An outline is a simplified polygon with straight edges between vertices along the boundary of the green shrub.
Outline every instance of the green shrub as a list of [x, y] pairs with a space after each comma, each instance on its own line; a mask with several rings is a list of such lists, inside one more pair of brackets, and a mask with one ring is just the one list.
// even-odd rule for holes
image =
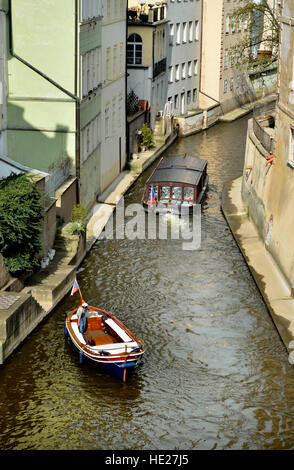
[[13, 174], [6, 178], [0, 179], [0, 251], [10, 272], [16, 274], [23, 272], [30, 272], [40, 265], [37, 255], [41, 252], [42, 248], [40, 239], [41, 225], [41, 221], [43, 217], [43, 210], [41, 196], [36, 184], [30, 178], [23, 174], [19, 175]]
[[154, 146], [154, 138], [150, 128], [149, 127], [145, 122], [144, 124], [140, 130], [141, 132], [143, 145], [144, 145], [148, 148]]
[[82, 204], [78, 204], [73, 207], [72, 212], [71, 218], [72, 222], [79, 222], [84, 224], [88, 216], [87, 211], [83, 205]]

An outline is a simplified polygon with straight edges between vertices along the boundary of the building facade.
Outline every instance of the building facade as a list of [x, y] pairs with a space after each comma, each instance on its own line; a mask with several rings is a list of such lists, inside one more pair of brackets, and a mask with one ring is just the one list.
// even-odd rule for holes
[[102, 139], [101, 146], [101, 191], [103, 191], [118, 175], [125, 166], [126, 158], [126, 130], [125, 107], [126, 77], [125, 57], [126, 39], [126, 0], [103, 0], [102, 41], [102, 76], [101, 107], [102, 111], [101, 132]]
[[188, 2], [180, 0], [168, 0], [167, 7], [167, 18], [169, 22], [168, 31], [168, 54], [167, 58], [168, 68], [168, 101], [172, 102], [172, 107], [174, 114], [179, 115], [184, 114], [190, 110], [198, 108], [201, 47], [202, 13], [202, 0], [191, 0]]
[[11, 4], [9, 31], [8, 76], [7, 117], [7, 126], [6, 131], [8, 156], [29, 167], [48, 173], [50, 196], [70, 176], [76, 177], [77, 185], [77, 201], [89, 208], [100, 190], [101, 128], [101, 74], [99, 61], [101, 57], [101, 7], [100, 0], [70, 0], [42, 2], [42, 6], [33, 0], [14, 0]]
[[245, 35], [249, 34], [248, 29], [248, 18], [244, 17], [233, 23], [230, 18], [230, 13], [238, 6], [242, 5], [243, 0], [237, 0], [233, 2], [229, 0], [203, 0], [202, 29], [201, 79], [200, 88], [200, 106], [204, 108], [217, 103], [221, 104], [223, 112], [227, 112], [239, 106], [249, 100], [248, 76], [246, 68], [237, 67], [239, 59], [231, 52], [231, 48]]
[[[281, 4], [281, 33], [279, 53], [277, 103], [275, 110], [275, 125], [273, 133], [273, 148], [267, 147], [263, 134], [258, 135], [254, 130], [254, 121], [248, 131], [242, 188], [242, 197], [248, 208], [250, 217], [266, 247], [279, 267], [293, 294], [294, 282], [294, 249], [292, 237], [294, 226], [293, 208], [294, 200], [294, 181], [293, 177], [294, 167], [294, 58], [293, 54], [294, 42], [294, 0], [283, 0]], [[264, 129], [267, 133], [272, 129]]]
[[150, 127], [154, 129], [156, 116], [164, 111], [165, 104], [167, 100], [167, 31], [166, 4], [153, 1], [147, 5], [144, 1], [139, 6], [136, 0], [129, 0], [128, 21], [127, 56], [127, 67], [128, 75], [127, 88], [128, 94], [132, 91], [141, 100], [147, 101], [151, 109], [150, 114]]

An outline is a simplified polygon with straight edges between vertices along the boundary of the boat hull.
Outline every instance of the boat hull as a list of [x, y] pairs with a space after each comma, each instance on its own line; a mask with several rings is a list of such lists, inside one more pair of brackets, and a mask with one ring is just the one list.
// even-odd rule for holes
[[[116, 328], [119, 333], [127, 335], [126, 342], [110, 344], [104, 344], [92, 346], [88, 344], [84, 341], [84, 336], [78, 331], [76, 318], [74, 317], [75, 311], [69, 314], [66, 321], [65, 332], [65, 336], [69, 337], [75, 349], [79, 353], [80, 364], [85, 360], [97, 366], [103, 371], [125, 382], [137, 365], [142, 359], [144, 352], [144, 344], [137, 338], [113, 315], [103, 311], [103, 313], [108, 315], [108, 322], [111, 321], [112, 328]], [[106, 333], [105, 337], [109, 336]]]

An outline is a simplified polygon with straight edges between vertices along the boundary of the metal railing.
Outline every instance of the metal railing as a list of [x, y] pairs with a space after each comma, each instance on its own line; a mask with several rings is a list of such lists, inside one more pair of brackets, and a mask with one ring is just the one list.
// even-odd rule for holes
[[270, 154], [274, 152], [274, 134], [273, 130], [275, 125], [275, 106], [272, 102], [270, 105], [266, 105], [254, 108], [253, 113], [253, 131], [256, 137], [261, 144], [265, 149]]
[[159, 61], [154, 64], [153, 73], [153, 79], [161, 73], [166, 71], [166, 58], [163, 59]]

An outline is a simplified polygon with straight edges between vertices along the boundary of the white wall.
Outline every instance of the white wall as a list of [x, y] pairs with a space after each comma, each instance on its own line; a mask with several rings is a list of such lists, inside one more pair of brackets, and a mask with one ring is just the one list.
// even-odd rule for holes
[[125, 149], [126, 144], [125, 109], [125, 37], [126, 33], [125, 16], [125, 10], [126, 4], [125, 0], [103, 0], [102, 45], [102, 79], [101, 102], [101, 190], [105, 190], [118, 175], [120, 171], [124, 167], [126, 158]]

